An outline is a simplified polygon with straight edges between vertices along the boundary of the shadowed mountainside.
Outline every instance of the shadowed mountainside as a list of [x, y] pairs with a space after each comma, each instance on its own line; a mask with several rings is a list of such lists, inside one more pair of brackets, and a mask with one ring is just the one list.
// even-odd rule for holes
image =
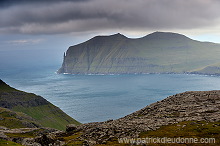
[[[64, 53], [64, 58], [62, 66], [58, 71], [58, 73], [83, 74], [110, 74], [143, 73], [200, 73], [200, 70], [204, 70], [208, 66], [220, 63], [220, 44], [218, 44], [207, 42], [201, 42], [193, 40], [183, 35], [174, 33], [162, 32], [155, 32], [153, 33], [141, 38], [133, 39], [128, 38], [121, 34], [117, 34], [109, 36], [97, 36], [83, 43], [73, 46], [69, 47], [66, 53]], [[209, 72], [212, 74], [218, 74], [219, 72], [211, 71]]]
[[28, 93], [21, 91], [12, 88], [1, 80], [0, 81], [0, 107], [9, 109], [16, 112], [21, 112], [32, 118], [39, 124], [45, 127], [49, 127], [64, 130], [66, 125], [72, 123], [77, 124], [78, 126], [79, 123], [66, 114], [61, 110], [57, 107], [52, 104], [42, 97], [31, 93]]

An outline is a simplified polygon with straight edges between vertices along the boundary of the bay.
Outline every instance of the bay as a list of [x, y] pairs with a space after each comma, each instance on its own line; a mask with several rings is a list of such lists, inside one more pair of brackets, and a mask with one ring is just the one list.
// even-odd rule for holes
[[150, 104], [163, 99], [171, 95], [187, 91], [220, 90], [220, 76], [214, 76], [179, 74], [156, 74], [134, 75], [82, 75], [56, 74], [55, 72], [60, 66], [50, 66], [52, 67], [34, 68], [20, 68], [0, 71], [0, 78], [13, 87], [27, 92], [31, 92], [41, 96], [60, 108], [69, 115], [82, 123], [102, 121], [119, 118], [136, 111]]

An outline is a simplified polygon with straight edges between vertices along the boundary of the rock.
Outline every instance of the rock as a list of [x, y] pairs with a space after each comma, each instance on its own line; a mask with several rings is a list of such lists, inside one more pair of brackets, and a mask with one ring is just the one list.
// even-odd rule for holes
[[0, 126], [0, 130], [8, 130], [10, 129], [4, 126]]
[[65, 142], [58, 140], [55, 135], [47, 134], [49, 135], [43, 135], [35, 138], [35, 142], [38, 143], [43, 146], [61, 146], [65, 144]]
[[[109, 120], [109, 121], [84, 124], [77, 127], [73, 126], [73, 130], [78, 129], [83, 131], [82, 139], [90, 140], [87, 142], [91, 145], [95, 143], [100, 144], [106, 143], [110, 138], [114, 138], [131, 137], [133, 138], [138, 137], [139, 133], [150, 130], [156, 130], [162, 126], [165, 125], [173, 124], [184, 121], [203, 121], [212, 122], [220, 120], [220, 91], [189, 91], [191, 92], [186, 92], [170, 96], [163, 100], [152, 104], [138, 111], [119, 119], [115, 120]], [[192, 122], [191, 124], [196, 124]]]
[[41, 146], [41, 144], [34, 141], [36, 140], [33, 138], [24, 138], [21, 143], [22, 145], [29, 146]]
[[74, 124], [68, 124], [66, 127], [66, 132], [70, 132], [76, 130], [77, 128], [78, 127]]
[[[66, 136], [76, 136], [78, 140], [82, 142], [84, 146], [99, 144], [104, 144], [113, 139], [122, 138], [126, 137], [129, 138], [138, 138], [141, 132], [145, 132], [151, 130], [156, 130], [162, 126], [171, 124], [175, 124], [184, 121], [205, 121], [206, 123], [211, 122], [220, 121], [220, 91], [190, 91], [170, 96], [165, 99], [149, 105], [142, 109], [124, 117], [116, 120], [110, 120], [103, 122], [97, 122], [84, 124], [77, 126], [74, 124], [70, 124], [66, 126], [66, 132], [61, 131], [49, 128], [41, 129], [42, 132], [37, 134], [41, 135], [33, 139], [13, 139], [14, 141], [22, 143], [26, 145], [30, 144], [51, 145], [64, 145], [65, 143], [62, 138]], [[13, 132], [13, 133], [25, 131], [30, 131], [34, 129], [32, 128], [8, 129], [4, 127], [1, 127], [2, 131]], [[197, 122], [190, 122], [191, 125], [200, 124]], [[176, 125], [183, 129], [186, 125]], [[1, 137], [4, 138], [8, 138], [3, 133]], [[215, 127], [220, 126], [218, 123], [212, 126]]]
[[10, 138], [6, 136], [3, 132], [0, 132], [0, 139], [9, 140]]
[[55, 142], [55, 139], [53, 139], [50, 137], [46, 135], [43, 135], [35, 138], [35, 142], [39, 143], [44, 146], [51, 144]]
[[14, 139], [13, 137], [11, 141], [18, 143], [22, 143], [22, 142], [24, 138], [22, 137], [14, 137]]

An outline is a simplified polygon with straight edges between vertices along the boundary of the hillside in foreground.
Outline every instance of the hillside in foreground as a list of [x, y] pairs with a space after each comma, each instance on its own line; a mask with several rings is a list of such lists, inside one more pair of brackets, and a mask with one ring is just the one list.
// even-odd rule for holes
[[[39, 110], [25, 113], [18, 111], [14, 111], [13, 107], [22, 106], [25, 108], [36, 106], [40, 103], [47, 103], [43, 99], [39, 100], [40, 97], [32, 97], [34, 95], [13, 89], [2, 81], [1, 84], [0, 93], [1, 105], [7, 106], [7, 108], [0, 107], [0, 145], [62, 145], [91, 145], [102, 146], [106, 145], [111, 146], [116, 146], [139, 145], [141, 144], [138, 138], [174, 138], [196, 138], [199, 140], [203, 138], [208, 138], [209, 142], [204, 144], [200, 142], [196, 143], [181, 142], [181, 145], [216, 145], [220, 145], [220, 91], [190, 91], [170, 96], [165, 99], [149, 105], [140, 110], [119, 119], [102, 122], [97, 122], [78, 125], [76, 121], [72, 119], [73, 123], [66, 126], [66, 131], [60, 131], [53, 128], [46, 128], [51, 127], [55, 124], [46, 119], [42, 120], [37, 119], [33, 113]], [[49, 116], [54, 119], [65, 118], [65, 114], [60, 117], [55, 114], [60, 111], [56, 109]], [[167, 145], [167, 144], [157, 143], [153, 143], [151, 142], [146, 145]], [[46, 114], [53, 109], [53, 105], [52, 108], [48, 108]], [[43, 125], [43, 121], [47, 121], [47, 125]], [[23, 96], [27, 94], [30, 96]], [[168, 144], [170, 145], [177, 145], [175, 144]], [[133, 138], [130, 141], [129, 138]]]
[[[74, 124], [67, 125], [66, 132], [59, 132], [59, 131], [47, 133], [41, 137], [34, 137], [32, 141], [39, 144], [50, 145], [78, 145], [115, 146], [142, 145], [137, 141], [138, 137], [140, 143], [140, 138], [196, 138], [200, 140], [203, 138], [207, 138], [209, 143], [202, 143], [199, 141], [196, 143], [181, 142], [180, 145], [191, 145], [195, 146], [206, 145], [210, 145], [215, 146], [220, 145], [220, 91], [191, 91], [178, 94], [168, 97], [165, 99], [149, 105], [142, 109], [124, 117], [116, 120], [110, 120], [103, 122], [97, 122], [85, 124], [77, 126]], [[154, 143], [147, 143], [147, 145], [167, 145], [162, 143]], [[176, 143], [168, 145], [176, 145]], [[130, 138], [133, 140], [128, 140]]]
[[[22, 91], [17, 90], [11, 87], [1, 80], [0, 81], [0, 107], [3, 109], [7, 109], [10, 111], [15, 112], [15, 114], [19, 113], [24, 114], [30, 119], [30, 118], [38, 124], [35, 125], [40, 125], [44, 127], [46, 127], [55, 128], [60, 130], [64, 130], [67, 124], [72, 124], [70, 123], [79, 124], [79, 122], [78, 122], [66, 114], [61, 110], [57, 107], [52, 104], [42, 97], [31, 93], [27, 93]], [[38, 126], [32, 126], [35, 127], [40, 127]], [[8, 128], [12, 128], [7, 126], [6, 126]], [[27, 120], [26, 121], [28, 124]]]
[[220, 44], [218, 44], [207, 42], [200, 42], [189, 38], [181, 34], [164, 32], [155, 32], [142, 38], [132, 39], [118, 33], [118, 34], [107, 36], [97, 36], [87, 41], [77, 45], [71, 46], [64, 55], [64, 58], [62, 66], [58, 71], [58, 73], [83, 74], [117, 74], [150, 73], [190, 73], [213, 74], [219, 74], [220, 52]]
[[[67, 133], [70, 137], [76, 136], [75, 140], [69, 141], [69, 143], [73, 143], [80, 139], [82, 139], [87, 143], [91, 145], [94, 144], [98, 145], [101, 144], [109, 144], [107, 145], [119, 144], [117, 139], [130, 138], [159, 137], [168, 137], [173, 138], [182, 137], [205, 138], [215, 138], [215, 146], [220, 144], [219, 137], [220, 139], [220, 91], [191, 91], [174, 95], [162, 100], [147, 106], [140, 110], [124, 117], [116, 120], [111, 120], [103, 122], [84, 124], [72, 129], [72, 131], [70, 127]], [[186, 142], [182, 144], [187, 145]]]

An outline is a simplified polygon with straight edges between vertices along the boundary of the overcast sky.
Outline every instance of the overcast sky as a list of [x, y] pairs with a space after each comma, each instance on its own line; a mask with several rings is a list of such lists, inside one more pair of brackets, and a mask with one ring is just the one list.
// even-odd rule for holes
[[57, 52], [57, 55], [66, 50], [69, 45], [73, 45], [84, 41], [96, 35], [107, 35], [119, 32], [129, 37], [141, 37], [155, 31], [165, 31], [181, 33], [195, 39], [203, 41], [210, 41], [220, 43], [220, 0], [0, 0], [0, 51], [12, 49], [33, 50], [48, 50], [52, 49]]

